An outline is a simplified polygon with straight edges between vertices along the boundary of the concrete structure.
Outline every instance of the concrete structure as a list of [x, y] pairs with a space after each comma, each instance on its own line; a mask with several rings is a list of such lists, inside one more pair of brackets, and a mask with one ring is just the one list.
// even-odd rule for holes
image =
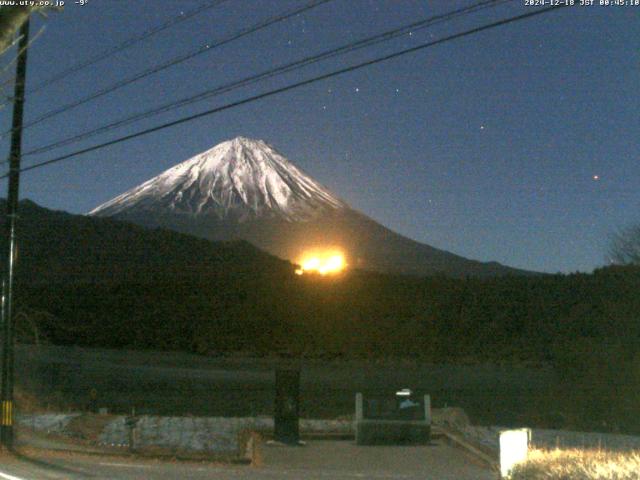
[[408, 397], [403, 400], [386, 398], [364, 398], [362, 393], [357, 393], [356, 397], [354, 431], [355, 429], [356, 444], [361, 445], [388, 444], [424, 444], [429, 443], [431, 434], [431, 404], [429, 395], [424, 395], [421, 403], [412, 401]]

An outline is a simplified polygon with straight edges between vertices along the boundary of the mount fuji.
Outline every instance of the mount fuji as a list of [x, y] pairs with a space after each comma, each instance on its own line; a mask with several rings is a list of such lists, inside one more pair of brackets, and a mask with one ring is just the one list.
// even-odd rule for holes
[[530, 273], [491, 262], [485, 263], [467, 259], [399, 235], [352, 208], [322, 185], [304, 173], [264, 141], [239, 137], [224, 142], [169, 169], [157, 176], [95, 208], [88, 215], [112, 217], [148, 227], [162, 227], [212, 240], [244, 239], [258, 247], [282, 258], [296, 262], [305, 251], [321, 248], [337, 248], [343, 251], [349, 264], [361, 269], [394, 273], [425, 275], [440, 273], [456, 276], [486, 276]]

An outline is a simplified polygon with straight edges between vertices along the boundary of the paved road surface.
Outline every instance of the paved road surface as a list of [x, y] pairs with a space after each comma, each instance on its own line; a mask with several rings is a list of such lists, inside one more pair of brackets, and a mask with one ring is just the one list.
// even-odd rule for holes
[[263, 466], [223, 466], [204, 463], [166, 462], [144, 459], [91, 456], [34, 451], [18, 457], [4, 456], [0, 458], [0, 480], [83, 480], [87, 479], [104, 480], [204, 479], [223, 480], [268, 480], [275, 479], [292, 480], [296, 479], [315, 480], [399, 479], [404, 480], [494, 480], [496, 475], [458, 449], [436, 442], [432, 446], [416, 447], [359, 447], [348, 441], [313, 441], [302, 447], [263, 446]]

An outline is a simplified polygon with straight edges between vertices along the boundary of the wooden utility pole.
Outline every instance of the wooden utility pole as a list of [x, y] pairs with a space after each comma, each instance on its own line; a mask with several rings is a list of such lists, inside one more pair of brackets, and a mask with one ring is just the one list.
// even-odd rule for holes
[[14, 351], [13, 290], [15, 267], [17, 259], [17, 246], [16, 231], [19, 189], [24, 98], [25, 92], [26, 71], [29, 29], [28, 18], [19, 31], [20, 39], [18, 47], [18, 53], [14, 94], [12, 129], [9, 163], [9, 181], [6, 210], [6, 225], [8, 229], [8, 242], [6, 254], [6, 270], [2, 285], [2, 302], [1, 319], [2, 347], [0, 361], [1, 374], [0, 393], [1, 406], [0, 431], [0, 443], [7, 448], [12, 447], [14, 435], [13, 426], [14, 415], [13, 388]]

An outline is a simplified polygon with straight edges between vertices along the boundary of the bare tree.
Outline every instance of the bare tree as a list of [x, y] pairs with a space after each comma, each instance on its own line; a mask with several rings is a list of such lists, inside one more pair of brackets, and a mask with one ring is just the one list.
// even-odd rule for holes
[[609, 250], [609, 258], [611, 263], [622, 265], [640, 265], [640, 224], [627, 227], [614, 234], [611, 240]]

